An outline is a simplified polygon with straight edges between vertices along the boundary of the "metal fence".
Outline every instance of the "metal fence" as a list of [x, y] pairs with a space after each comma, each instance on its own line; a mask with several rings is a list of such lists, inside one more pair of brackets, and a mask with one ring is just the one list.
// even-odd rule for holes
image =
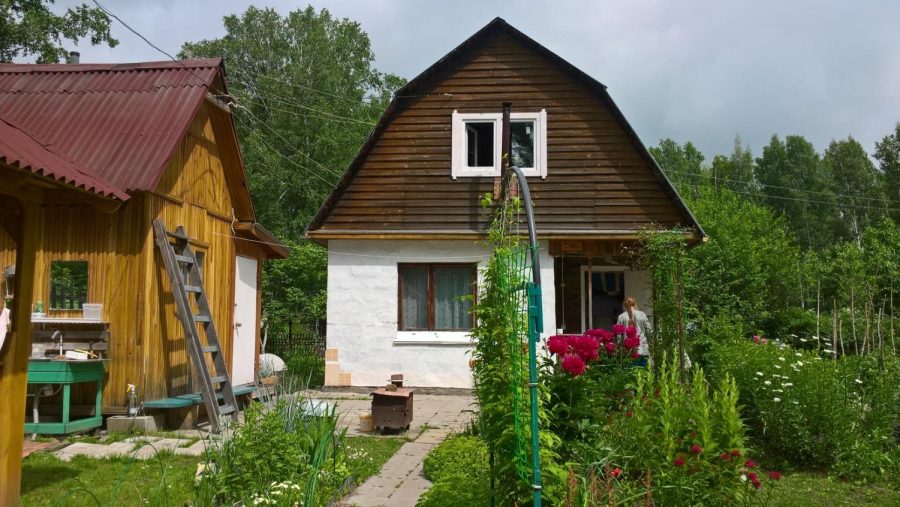
[[264, 352], [274, 354], [284, 359], [292, 351], [301, 350], [324, 357], [326, 345], [326, 338], [316, 330], [292, 321], [269, 322], [262, 330], [261, 334], [264, 344]]

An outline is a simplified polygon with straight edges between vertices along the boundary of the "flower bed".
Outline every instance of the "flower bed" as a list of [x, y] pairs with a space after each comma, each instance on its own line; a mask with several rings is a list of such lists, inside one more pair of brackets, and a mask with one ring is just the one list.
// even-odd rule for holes
[[842, 477], [858, 480], [872, 480], [897, 475], [900, 453], [895, 432], [898, 424], [900, 392], [900, 365], [894, 356], [850, 356], [834, 360], [811, 351], [803, 351], [759, 337], [752, 341], [731, 342], [714, 347], [710, 356], [715, 377], [734, 376], [741, 394], [742, 414], [751, 428], [752, 441], [773, 461], [784, 461], [794, 466], [830, 469]]

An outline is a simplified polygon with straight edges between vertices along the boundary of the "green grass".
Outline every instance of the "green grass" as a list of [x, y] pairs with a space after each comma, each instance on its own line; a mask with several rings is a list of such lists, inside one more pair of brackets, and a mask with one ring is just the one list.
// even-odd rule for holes
[[407, 440], [400, 438], [387, 438], [367, 436], [347, 437], [347, 451], [348, 465], [351, 475], [355, 477], [357, 486], [371, 476], [377, 474], [386, 461], [397, 452]]
[[174, 455], [170, 453], [160, 453], [159, 459], [137, 460], [132, 461], [128, 458], [112, 458], [100, 460], [77, 455], [69, 462], [65, 462], [48, 453], [34, 453], [24, 460], [22, 473], [21, 506], [54, 505], [168, 505], [179, 506], [193, 498], [193, 478], [199, 458]]
[[778, 483], [772, 493], [772, 497], [769, 505], [777, 507], [812, 506], [825, 506], [834, 507], [863, 505], [880, 506], [900, 506], [900, 490], [893, 488], [888, 484], [873, 484], [859, 485], [833, 478], [823, 474], [808, 472], [784, 473], [784, 478]]
[[[23, 461], [21, 506], [70, 505], [155, 505], [181, 506], [194, 500], [194, 476], [197, 465], [204, 457], [177, 456], [171, 453], [161, 453], [158, 458], [143, 461], [126, 458], [95, 459], [82, 456], [75, 457], [69, 462], [62, 461], [49, 453], [34, 453]], [[347, 438], [347, 466], [357, 485], [376, 474], [387, 460], [403, 445], [405, 439], [359, 436]], [[162, 479], [163, 469], [165, 473], [165, 488]]]

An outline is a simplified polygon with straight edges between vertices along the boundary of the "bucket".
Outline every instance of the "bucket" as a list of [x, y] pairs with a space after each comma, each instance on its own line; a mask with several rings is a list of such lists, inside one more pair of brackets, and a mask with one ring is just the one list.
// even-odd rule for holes
[[370, 432], [374, 431], [373, 419], [371, 414], [363, 414], [359, 416], [359, 432]]
[[88, 320], [96, 321], [100, 321], [102, 312], [103, 304], [97, 304], [83, 303], [83, 319]]

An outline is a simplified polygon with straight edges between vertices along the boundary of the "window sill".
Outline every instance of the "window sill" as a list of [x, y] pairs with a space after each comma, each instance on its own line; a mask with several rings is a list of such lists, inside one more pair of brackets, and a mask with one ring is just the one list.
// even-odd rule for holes
[[394, 345], [471, 345], [472, 341], [468, 332], [462, 331], [398, 331], [393, 342]]

